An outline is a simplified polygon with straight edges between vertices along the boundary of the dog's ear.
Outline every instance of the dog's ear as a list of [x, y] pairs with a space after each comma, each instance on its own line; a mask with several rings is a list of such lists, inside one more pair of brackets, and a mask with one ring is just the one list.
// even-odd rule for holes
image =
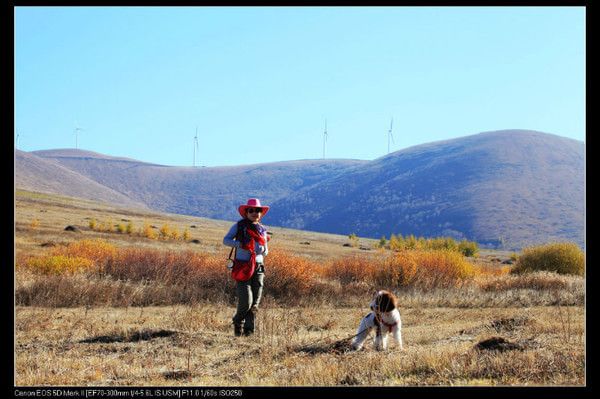
[[394, 296], [391, 292], [385, 291], [384, 290], [381, 296], [381, 301], [380, 308], [382, 312], [389, 312], [395, 309], [396, 305], [396, 301]]
[[398, 308], [398, 300], [396, 296], [392, 293], [390, 293], [391, 301], [393, 308], [392, 306], [392, 311], [394, 308]]

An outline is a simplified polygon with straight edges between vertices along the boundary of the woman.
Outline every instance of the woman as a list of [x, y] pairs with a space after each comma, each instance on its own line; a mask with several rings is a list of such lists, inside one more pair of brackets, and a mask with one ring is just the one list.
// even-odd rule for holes
[[260, 301], [262, 296], [264, 275], [264, 258], [268, 253], [268, 237], [266, 229], [259, 221], [269, 211], [269, 206], [262, 206], [257, 198], [250, 198], [246, 204], [238, 206], [239, 212], [243, 219], [233, 225], [223, 240], [224, 245], [236, 248], [235, 260], [255, 262], [256, 266], [255, 272], [248, 281], [237, 281], [236, 289], [238, 297], [237, 311], [233, 317], [234, 331], [234, 336], [248, 336], [254, 333], [255, 319]]

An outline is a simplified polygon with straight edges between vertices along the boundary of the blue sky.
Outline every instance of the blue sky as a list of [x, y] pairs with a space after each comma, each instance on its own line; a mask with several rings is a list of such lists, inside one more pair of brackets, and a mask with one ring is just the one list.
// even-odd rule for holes
[[197, 165], [214, 166], [322, 158], [325, 120], [328, 132], [325, 158], [375, 159], [387, 153], [390, 118], [394, 119], [392, 151], [424, 143], [502, 129], [531, 129], [585, 141], [585, 7], [15, 7], [15, 135], [19, 135], [18, 148], [25, 151], [75, 147], [75, 126], [85, 129], [78, 134], [78, 148], [167, 165], [192, 166], [194, 134], [198, 127]]

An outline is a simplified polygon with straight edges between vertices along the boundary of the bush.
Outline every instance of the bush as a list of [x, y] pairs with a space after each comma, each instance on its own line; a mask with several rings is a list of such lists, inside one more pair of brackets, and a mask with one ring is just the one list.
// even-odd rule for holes
[[357, 235], [353, 233], [348, 236], [348, 237], [350, 241], [350, 245], [353, 247], [358, 247], [359, 243], [359, 240]]
[[385, 256], [354, 256], [336, 260], [325, 270], [325, 277], [337, 280], [343, 285], [362, 283], [374, 286], [393, 288], [408, 286], [427, 288], [432, 287], [447, 287], [456, 286], [463, 280], [473, 277], [477, 274], [475, 267], [464, 259], [462, 255], [457, 252], [446, 250], [404, 250]]
[[169, 225], [167, 224], [163, 224], [165, 225], [162, 225], [159, 231], [160, 233], [160, 238], [166, 240], [169, 236], [171, 232], [171, 229]]
[[458, 245], [458, 249], [463, 255], [468, 257], [472, 257], [478, 254], [478, 246], [476, 242], [466, 241], [468, 240], [462, 240]]
[[56, 247], [51, 250], [51, 255], [71, 257], [79, 257], [87, 259], [99, 265], [105, 262], [117, 253], [117, 247], [102, 240], [81, 240], [69, 244], [65, 247]]
[[512, 272], [515, 273], [520, 273], [540, 271], [550, 271], [562, 274], [573, 274], [583, 276], [584, 272], [584, 253], [577, 244], [569, 242], [563, 242], [561, 243], [553, 243], [544, 245], [525, 248], [518, 259]]
[[91, 270], [94, 264], [91, 260], [81, 257], [74, 257], [62, 255], [48, 255], [50, 256], [35, 257], [27, 260], [25, 266], [32, 271], [36, 273], [46, 274], [50, 275], [71, 274], [83, 271], [87, 271]]
[[306, 258], [298, 256], [291, 255], [281, 251], [270, 251], [265, 260], [265, 267], [268, 280], [268, 293], [278, 299], [285, 299], [290, 303], [297, 301], [302, 301], [302, 298], [315, 293], [320, 285], [317, 281], [317, 277], [319, 274], [320, 265]]
[[326, 278], [334, 279], [345, 285], [350, 283], [363, 282], [370, 284], [374, 284], [374, 277], [377, 269], [381, 267], [382, 265], [380, 258], [376, 258], [354, 255], [335, 260], [323, 271]]
[[225, 279], [225, 268], [224, 263], [218, 256], [188, 251], [180, 252], [141, 248], [122, 248], [112, 257], [103, 270], [103, 274], [122, 280], [139, 281], [155, 281], [167, 284], [194, 284], [201, 287], [209, 287], [216, 283], [222, 283]]
[[156, 239], [158, 235], [153, 229], [151, 225], [147, 223], [144, 223], [144, 225], [140, 233], [142, 235], [141, 236], [152, 239]]
[[453, 238], [445, 237], [440, 237], [436, 238], [430, 239], [425, 240], [425, 245], [424, 243], [425, 248], [429, 249], [438, 250], [448, 250], [455, 251], [459, 250], [459, 246]]
[[424, 288], [437, 287], [450, 287], [458, 285], [462, 281], [476, 276], [476, 271], [473, 265], [465, 260], [463, 256], [456, 252], [448, 250], [416, 250], [414, 251], [405, 251], [394, 254], [391, 261], [391, 269], [393, 274], [391, 278], [395, 279], [398, 286], [416, 286]]
[[[459, 252], [468, 257], [476, 256], [478, 252], [478, 243], [465, 240], [458, 243], [451, 237], [440, 237], [432, 238], [416, 237], [412, 234], [404, 237], [401, 234], [397, 235], [391, 234], [389, 241], [389, 248], [395, 251], [414, 250], [447, 250]], [[383, 241], [385, 237], [380, 240], [380, 246]]]
[[72, 274], [80, 272], [92, 272], [99, 269], [110, 259], [117, 253], [116, 247], [101, 240], [81, 240], [64, 246], [53, 248], [48, 254], [40, 256], [18, 259], [17, 264], [18, 267], [25, 267], [35, 273], [59, 275], [64, 274]]

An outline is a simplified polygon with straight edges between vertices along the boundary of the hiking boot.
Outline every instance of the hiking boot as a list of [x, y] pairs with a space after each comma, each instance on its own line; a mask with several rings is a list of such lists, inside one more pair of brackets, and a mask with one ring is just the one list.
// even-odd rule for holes
[[244, 329], [243, 334], [245, 336], [250, 336], [254, 334], [254, 330]]
[[242, 326], [238, 324], [234, 324], [234, 334], [237, 338], [238, 337], [242, 335]]

